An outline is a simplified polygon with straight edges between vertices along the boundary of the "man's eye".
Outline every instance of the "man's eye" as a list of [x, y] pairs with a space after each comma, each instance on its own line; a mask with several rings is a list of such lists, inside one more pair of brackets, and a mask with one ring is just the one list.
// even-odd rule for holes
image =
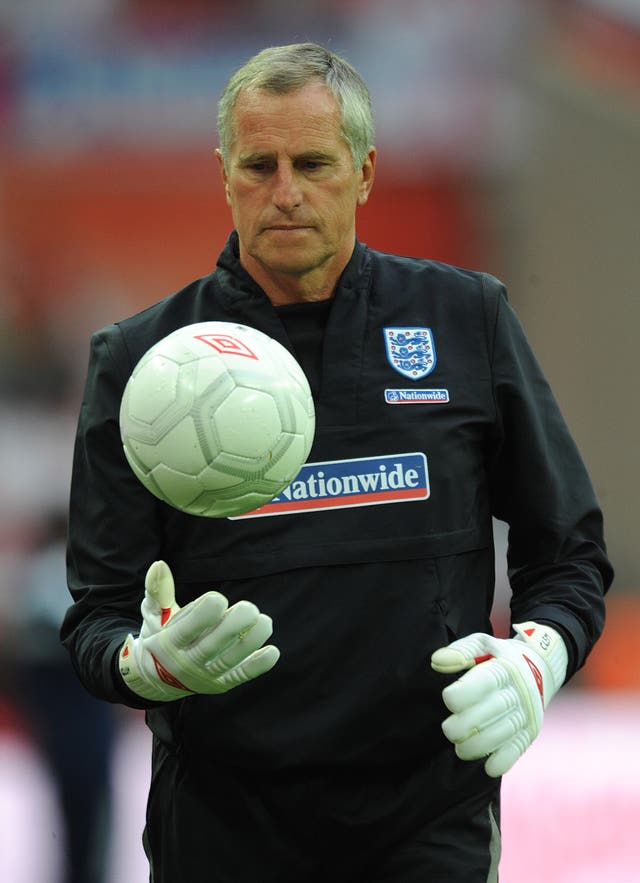
[[267, 172], [271, 166], [268, 160], [249, 160], [241, 163], [241, 168], [245, 171], [260, 174]]

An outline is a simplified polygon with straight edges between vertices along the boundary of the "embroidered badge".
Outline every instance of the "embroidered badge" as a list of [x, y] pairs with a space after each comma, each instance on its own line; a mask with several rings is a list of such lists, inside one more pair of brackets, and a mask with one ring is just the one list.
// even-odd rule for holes
[[433, 335], [431, 329], [422, 327], [404, 326], [405, 327], [387, 327], [383, 329], [387, 358], [392, 367], [401, 374], [412, 380], [420, 380], [432, 372], [436, 363], [436, 356]]
[[441, 404], [450, 402], [448, 389], [409, 389], [389, 388], [384, 391], [386, 403], [393, 405], [416, 404]]

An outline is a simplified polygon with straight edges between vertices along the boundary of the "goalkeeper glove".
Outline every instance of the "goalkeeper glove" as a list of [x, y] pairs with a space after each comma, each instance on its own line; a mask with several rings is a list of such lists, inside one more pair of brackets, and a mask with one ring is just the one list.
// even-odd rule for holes
[[529, 622], [512, 626], [517, 634], [515, 638], [499, 639], [483, 633], [472, 634], [436, 651], [431, 658], [431, 666], [439, 673], [467, 672], [444, 689], [442, 694], [446, 707], [453, 713], [442, 724], [443, 733], [455, 746], [456, 753], [462, 760], [475, 760], [486, 756], [485, 769], [490, 777], [499, 777], [509, 770], [537, 736], [541, 727], [545, 708], [564, 681], [568, 662], [568, 651], [560, 634], [549, 626]]
[[273, 645], [262, 646], [272, 633], [272, 620], [249, 601], [240, 601], [230, 607], [222, 594], [214, 591], [206, 592], [181, 609], [175, 602], [174, 579], [165, 561], [156, 561], [150, 566], [145, 579], [145, 595], [141, 605], [143, 624], [139, 637], [129, 634], [118, 656], [119, 670], [126, 685], [144, 699], [155, 701], [172, 701], [195, 693], [210, 694], [223, 693], [270, 670], [279, 658], [279, 650]]

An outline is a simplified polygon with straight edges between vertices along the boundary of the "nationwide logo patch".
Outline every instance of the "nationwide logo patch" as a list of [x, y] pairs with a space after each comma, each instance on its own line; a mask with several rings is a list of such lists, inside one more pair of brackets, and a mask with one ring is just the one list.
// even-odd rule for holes
[[353, 459], [308, 463], [304, 465], [289, 486], [270, 502], [248, 513], [230, 517], [231, 520], [288, 514], [424, 500], [430, 496], [430, 489], [426, 456], [421, 452], [414, 452]]
[[432, 372], [436, 363], [435, 345], [432, 332], [430, 328], [410, 326], [385, 327], [383, 331], [387, 356], [389, 362], [394, 369], [411, 380], [420, 380]]
[[450, 402], [448, 389], [401, 389], [393, 388], [384, 390], [386, 404], [396, 405], [405, 404], [431, 404], [446, 403]]

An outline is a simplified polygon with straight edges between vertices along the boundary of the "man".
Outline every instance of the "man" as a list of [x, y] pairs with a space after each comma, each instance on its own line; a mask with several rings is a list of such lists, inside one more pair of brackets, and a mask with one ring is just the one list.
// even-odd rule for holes
[[[63, 625], [63, 638], [86, 688], [107, 700], [145, 709], [154, 738], [152, 779], [144, 840], [154, 883], [217, 881], [349, 881], [353, 883], [496, 880], [499, 855], [499, 782], [539, 731], [547, 701], [582, 664], [604, 625], [603, 596], [612, 579], [602, 534], [601, 515], [581, 459], [499, 282], [488, 275], [371, 251], [356, 240], [355, 213], [370, 195], [376, 163], [368, 89], [345, 60], [314, 44], [264, 49], [232, 77], [220, 101], [218, 160], [235, 227], [213, 273], [143, 312], [95, 334], [76, 444], [70, 512], [69, 585], [75, 601]], [[237, 520], [193, 518], [159, 502], [139, 484], [123, 457], [118, 426], [119, 399], [135, 363], [151, 345], [179, 326], [209, 319], [250, 324], [283, 343], [299, 358], [314, 391], [317, 430], [308, 465], [314, 475], [358, 475], [379, 489], [354, 501], [347, 495], [285, 515]], [[492, 514], [510, 524], [513, 637], [492, 639], [490, 617], [494, 586]]]

